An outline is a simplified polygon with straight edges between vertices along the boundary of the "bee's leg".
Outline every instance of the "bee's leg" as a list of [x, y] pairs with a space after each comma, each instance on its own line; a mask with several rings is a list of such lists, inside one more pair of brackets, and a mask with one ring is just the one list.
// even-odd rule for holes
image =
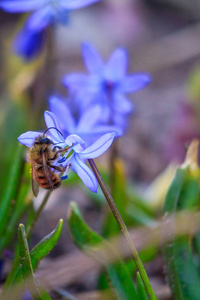
[[[48, 159], [51, 160], [55, 160], [58, 156], [58, 154], [63, 154], [67, 152], [74, 144], [72, 144], [72, 146], [67, 147], [63, 149], [62, 147], [56, 146], [52, 149], [52, 152], [54, 152], [54, 156], [51, 158]], [[57, 148], [60, 148], [58, 151]]]
[[60, 153], [63, 154], [69, 150], [69, 149], [73, 147], [74, 143], [70, 146], [65, 148], [61, 148], [59, 151], [58, 149], [56, 153]]
[[57, 166], [53, 165], [52, 165], [48, 163], [49, 166], [54, 169], [62, 173], [64, 173], [68, 166], [63, 167], [62, 165]]
[[[54, 153], [53, 157], [49, 158], [49, 160], [56, 160], [54, 159], [58, 158], [58, 154], [61, 153], [58, 151], [63, 151], [63, 148], [58, 146], [56, 146], [52, 149], [53, 155]], [[60, 150], [57, 150], [58, 147]]]
[[58, 146], [53, 146], [55, 147], [51, 150], [56, 153], [58, 151], [57, 148], [60, 149], [64, 149], [62, 147]]

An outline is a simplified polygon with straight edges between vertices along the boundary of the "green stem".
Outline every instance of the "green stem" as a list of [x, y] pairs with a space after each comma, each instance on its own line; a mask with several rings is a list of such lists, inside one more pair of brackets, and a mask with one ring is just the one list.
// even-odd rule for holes
[[51, 190], [49, 190], [46, 194], [40, 206], [36, 212], [34, 218], [31, 223], [27, 230], [27, 239], [29, 239], [31, 235], [37, 221], [40, 215], [48, 200], [51, 193]]
[[136, 265], [141, 277], [147, 292], [149, 299], [154, 300], [156, 300], [156, 297], [152, 288], [150, 282], [143, 265], [138, 253], [132, 241], [127, 228], [121, 216], [113, 199], [99, 172], [99, 171], [93, 159], [88, 159], [88, 161], [96, 177], [104, 195], [108, 203], [115, 218], [124, 237], [132, 255], [134, 261]]

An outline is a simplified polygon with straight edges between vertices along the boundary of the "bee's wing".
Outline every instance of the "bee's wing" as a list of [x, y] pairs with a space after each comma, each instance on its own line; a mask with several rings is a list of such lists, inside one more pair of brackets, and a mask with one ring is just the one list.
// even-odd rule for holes
[[51, 185], [52, 191], [54, 188], [53, 181], [52, 179], [51, 170], [49, 166], [48, 167], [47, 162], [45, 157], [45, 153], [43, 153], [42, 156], [43, 162], [43, 166], [45, 174], [47, 179]]
[[39, 192], [39, 187], [37, 183], [34, 179], [36, 176], [37, 178], [37, 173], [34, 168], [33, 166], [32, 169], [32, 190], [35, 197], [37, 197]]

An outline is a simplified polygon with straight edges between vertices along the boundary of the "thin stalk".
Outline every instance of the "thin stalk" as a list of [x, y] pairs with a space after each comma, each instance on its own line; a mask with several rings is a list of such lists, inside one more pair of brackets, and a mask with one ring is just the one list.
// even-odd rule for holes
[[96, 177], [104, 195], [107, 201], [116, 220], [122, 233], [129, 248], [134, 261], [136, 265], [141, 277], [148, 295], [149, 299], [153, 300], [157, 299], [151, 286], [150, 282], [143, 265], [138, 253], [132, 241], [127, 228], [121, 216], [113, 199], [99, 172], [99, 171], [93, 159], [88, 159], [88, 161]]
[[29, 239], [33, 230], [38, 219], [40, 215], [48, 200], [51, 193], [51, 190], [49, 190], [46, 194], [40, 206], [36, 212], [34, 218], [31, 223], [27, 230], [27, 239]]

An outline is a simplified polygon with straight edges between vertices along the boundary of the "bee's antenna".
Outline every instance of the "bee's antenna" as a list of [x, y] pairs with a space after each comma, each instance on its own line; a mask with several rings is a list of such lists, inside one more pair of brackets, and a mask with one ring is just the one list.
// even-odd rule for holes
[[61, 130], [59, 130], [55, 127], [50, 127], [46, 129], [43, 133], [43, 136], [48, 130], [53, 129], [57, 130], [61, 135], [63, 138], [63, 134], [59, 131]]

